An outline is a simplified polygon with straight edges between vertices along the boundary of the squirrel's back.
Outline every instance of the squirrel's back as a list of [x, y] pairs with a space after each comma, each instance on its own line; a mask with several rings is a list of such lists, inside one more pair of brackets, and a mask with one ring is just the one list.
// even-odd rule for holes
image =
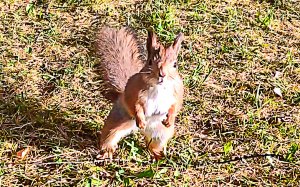
[[143, 68], [144, 64], [142, 58], [138, 41], [132, 31], [126, 28], [122, 28], [119, 30], [113, 28], [105, 27], [99, 31], [97, 36], [96, 43], [96, 52], [100, 59], [100, 63], [99, 63], [102, 76], [106, 89], [104, 96], [108, 99], [113, 101], [117, 99], [120, 94], [125, 90], [126, 83], [131, 76], [137, 73]]

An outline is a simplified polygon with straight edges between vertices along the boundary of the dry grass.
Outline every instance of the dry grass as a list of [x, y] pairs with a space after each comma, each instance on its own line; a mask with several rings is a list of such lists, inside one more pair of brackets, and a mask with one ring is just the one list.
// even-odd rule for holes
[[[18, 0], [5, 0], [0, 2], [0, 66], [1, 70], [0, 103], [0, 186], [98, 186], [152, 186], [207, 186], [211, 185], [276, 186], [299, 186], [300, 176], [300, 139], [300, 3], [295, 0], [287, 0], [257, 1], [253, 0], [235, 1], [206, 0], [202, 1], [125, 1], [121, 3], [97, 0], [38, 0], [30, 2]], [[177, 134], [169, 145], [167, 159], [158, 163], [149, 163], [150, 157], [143, 147], [139, 135], [134, 135], [122, 141], [116, 156], [119, 160], [112, 163], [95, 162], [94, 158], [97, 153], [96, 133], [102, 126], [111, 106], [100, 94], [101, 82], [93, 71], [97, 58], [91, 49], [97, 27], [105, 24], [116, 26], [128, 25], [136, 30], [141, 40], [145, 41], [147, 27], [153, 27], [164, 42], [171, 41], [180, 30], [187, 35], [179, 58], [180, 71], [184, 77], [186, 92], [184, 107], [177, 121]], [[23, 159], [18, 158], [24, 149], [30, 147], [29, 151]], [[281, 88], [282, 98], [275, 94], [274, 87]]]

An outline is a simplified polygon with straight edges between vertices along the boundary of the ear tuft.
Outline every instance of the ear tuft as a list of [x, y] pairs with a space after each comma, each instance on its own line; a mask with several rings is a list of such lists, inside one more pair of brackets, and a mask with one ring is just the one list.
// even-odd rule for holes
[[147, 46], [147, 49], [149, 53], [154, 47], [154, 50], [157, 46], [157, 37], [155, 33], [151, 30], [148, 30]]
[[174, 50], [176, 54], [178, 54], [181, 46], [181, 44], [184, 38], [184, 34], [180, 32], [175, 39], [173, 45], [172, 44], [173, 50]]
[[148, 59], [154, 51], [157, 50], [160, 45], [159, 46], [158, 40], [156, 35], [152, 30], [148, 30], [148, 32], [147, 45], [146, 45], [148, 53]]

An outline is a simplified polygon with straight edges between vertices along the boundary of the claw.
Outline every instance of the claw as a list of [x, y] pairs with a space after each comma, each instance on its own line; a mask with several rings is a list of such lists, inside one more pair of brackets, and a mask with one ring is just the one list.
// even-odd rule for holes
[[162, 159], [164, 157], [165, 157], [164, 151], [152, 151], [154, 150], [151, 151], [152, 155], [152, 159], [156, 161], [158, 161]]
[[169, 119], [164, 119], [162, 122], [163, 125], [167, 127], [170, 127], [171, 125], [168, 120]]
[[157, 161], [161, 160], [164, 156], [164, 154], [162, 153], [157, 153], [159, 154], [154, 154], [154, 159]]
[[108, 157], [111, 162], [113, 159], [113, 154], [115, 151], [117, 147], [116, 145], [115, 147], [105, 148], [101, 149], [105, 152], [102, 154], [97, 155], [97, 157], [95, 158], [100, 159], [108, 159]]
[[113, 158], [113, 152], [108, 152], [108, 155], [111, 162]]
[[145, 128], [145, 123], [141, 121], [140, 122], [136, 121], [136, 125], [137, 123], [138, 128], [143, 129]]

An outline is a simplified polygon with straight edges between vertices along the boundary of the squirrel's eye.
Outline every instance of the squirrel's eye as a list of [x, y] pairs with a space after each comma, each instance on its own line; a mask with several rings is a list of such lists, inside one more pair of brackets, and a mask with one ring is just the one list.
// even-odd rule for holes
[[177, 62], [175, 61], [173, 65], [174, 68], [178, 67], [177, 66]]

